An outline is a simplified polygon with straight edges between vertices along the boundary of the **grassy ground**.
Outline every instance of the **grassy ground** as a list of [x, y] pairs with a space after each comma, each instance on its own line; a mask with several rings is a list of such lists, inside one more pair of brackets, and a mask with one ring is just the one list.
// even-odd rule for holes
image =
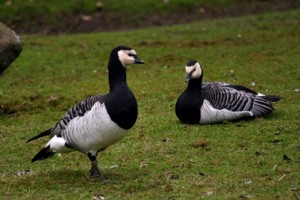
[[[94, 197], [108, 199], [193, 199], [197, 198], [212, 199], [300, 199], [300, 143], [299, 139], [300, 127], [299, 91], [300, 87], [300, 34], [300, 10], [288, 12], [199, 22], [185, 25], [123, 32], [48, 36], [24, 35], [24, 49], [21, 55], [0, 78], [0, 195], [1, 199], [90, 199]], [[73, 104], [90, 95], [107, 92], [108, 88], [106, 67], [110, 50], [119, 43], [134, 47], [146, 64], [142, 66], [134, 66], [128, 70], [128, 84], [136, 95], [139, 105], [139, 116], [136, 125], [124, 139], [99, 155], [99, 166], [114, 183], [102, 183], [88, 176], [90, 164], [86, 156], [77, 152], [55, 156], [51, 159], [41, 162], [31, 163], [30, 159], [46, 142], [47, 138], [28, 144], [24, 143], [28, 138], [52, 126]], [[191, 59], [197, 59], [203, 64], [205, 81], [222, 81], [244, 85], [263, 93], [280, 95], [285, 99], [275, 104], [276, 111], [270, 116], [249, 121], [200, 126], [181, 124], [176, 117], [174, 107], [177, 98], [186, 86], [184, 79], [184, 65]]]
[[[41, 1], [19, 0], [9, 1], [11, 0], [0, 1], [0, 19], [8, 24], [22, 24], [22, 22], [39, 25], [46, 23], [51, 26], [61, 26], [64, 22], [64, 16], [75, 16], [79, 14], [88, 14], [103, 13], [106, 15], [112, 13], [120, 19], [115, 19], [120, 27], [120, 23], [129, 22], [127, 19], [134, 20], [141, 20], [151, 13], [167, 13], [180, 11], [181, 13], [185, 13], [189, 11], [195, 12], [199, 6], [204, 4], [219, 7], [228, 6], [226, 5], [239, 1], [233, 0], [203, 0], [199, 1], [187, 0], [184, 1], [180, 0], [174, 0], [170, 1], [166, 4], [163, 0], [142, 0], [144, 1], [134, 0], [127, 1], [121, 0], [116, 0], [112, 1], [108, 0], [92, 0], [88, 1], [80, 0], [65, 1], [55, 0], [46, 3]], [[110, 23], [116, 23], [115, 21]]]
[[87, 1], [81, 0], [64, 1], [58, 0], [45, 1], [23, 0], [0, 0], [0, 20], [19, 33], [35, 33], [42, 34], [91, 32], [134, 29], [144, 27], [157, 26], [183, 23], [201, 19], [213, 18], [223, 16], [233, 16], [274, 11], [283, 11], [298, 8], [300, 8], [300, 4], [299, 0], [287, 0], [283, 1], [277, 0], [270, 0], [266, 1], [256, 0], [247, 1], [233, 0], [145, 0], [113, 0], [91, 0]]

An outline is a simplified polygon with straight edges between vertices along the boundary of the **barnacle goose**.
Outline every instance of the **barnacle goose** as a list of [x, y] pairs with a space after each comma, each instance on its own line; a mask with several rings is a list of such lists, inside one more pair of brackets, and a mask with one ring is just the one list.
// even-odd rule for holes
[[199, 63], [195, 60], [191, 60], [187, 65], [185, 69], [186, 73], [186, 81], [188, 85], [184, 92], [181, 94], [177, 100], [175, 110], [177, 116], [182, 123], [199, 124], [219, 123], [218, 122], [234, 120], [247, 117], [254, 117], [272, 113], [273, 109], [272, 102], [279, 101], [281, 97], [272, 95], [263, 95], [241, 85], [234, 85], [218, 82], [202, 83], [203, 71]]
[[70, 152], [76, 150], [85, 153], [92, 163], [92, 167], [90, 171], [91, 176], [98, 176], [100, 180], [104, 180], [104, 175], [99, 171], [96, 158], [98, 153], [123, 138], [131, 127], [135, 124], [138, 114], [138, 108], [136, 99], [133, 93], [127, 85], [126, 78], [126, 66], [133, 64], [142, 64], [145, 62], [139, 58], [134, 49], [124, 46], [116, 46], [111, 52], [108, 65], [109, 93], [97, 96], [93, 96], [81, 101], [75, 105], [66, 113], [64, 117], [51, 128], [28, 140], [27, 143], [38, 138], [49, 135], [51, 139], [40, 152], [33, 157], [32, 162], [45, 159], [52, 156], [56, 153], [61, 153]]

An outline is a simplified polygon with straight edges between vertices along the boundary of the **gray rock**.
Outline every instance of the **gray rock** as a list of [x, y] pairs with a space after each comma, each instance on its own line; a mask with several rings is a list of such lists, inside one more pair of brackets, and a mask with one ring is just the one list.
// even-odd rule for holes
[[4, 24], [0, 22], [0, 74], [5, 70], [6, 70], [11, 63], [18, 57], [22, 50], [22, 42], [20, 36], [18, 35]]

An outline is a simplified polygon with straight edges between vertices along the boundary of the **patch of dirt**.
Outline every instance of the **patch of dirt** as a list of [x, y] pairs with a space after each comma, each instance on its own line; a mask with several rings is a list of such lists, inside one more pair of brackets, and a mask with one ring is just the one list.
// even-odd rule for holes
[[191, 11], [187, 12], [174, 11], [169, 13], [165, 13], [157, 12], [146, 15], [142, 13], [126, 14], [126, 18], [124, 17], [125, 13], [108, 12], [103, 10], [96, 13], [82, 13], [79, 11], [75, 11], [71, 14], [62, 14], [57, 17], [57, 21], [54, 23], [50, 23], [34, 15], [31, 19], [24, 20], [20, 19], [8, 25], [19, 34], [32, 33], [45, 35], [49, 34], [72, 33], [94, 32], [127, 30], [147, 27], [156, 26], [161, 26], [186, 23], [206, 19], [211, 19], [215, 18], [237, 16], [262, 13], [267, 12], [283, 11], [300, 8], [300, 0], [256, 0], [254, 1], [250, 0], [243, 3], [233, 3], [224, 8], [208, 6], [204, 5]]

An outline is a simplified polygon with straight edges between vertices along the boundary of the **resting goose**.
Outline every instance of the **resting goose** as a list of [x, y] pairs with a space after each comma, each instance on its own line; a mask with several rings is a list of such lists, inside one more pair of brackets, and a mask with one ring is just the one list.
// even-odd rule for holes
[[241, 85], [234, 85], [218, 82], [206, 83], [202, 83], [203, 71], [199, 63], [195, 60], [191, 60], [187, 65], [185, 69], [186, 71], [186, 81], [188, 85], [186, 89], [179, 97], [176, 103], [176, 114], [180, 121], [184, 123], [195, 124], [199, 123], [201, 124], [218, 123], [218, 122], [234, 120], [246, 117], [254, 117], [272, 113], [273, 109], [272, 102], [280, 100], [280, 96], [267, 95], [263, 95]]
[[90, 171], [91, 176], [99, 176], [102, 181], [105, 177], [98, 169], [96, 157], [99, 152], [104, 150], [111, 145], [117, 142], [124, 137], [130, 128], [135, 124], [138, 114], [138, 108], [136, 99], [133, 93], [127, 85], [126, 78], [126, 66], [133, 64], [142, 64], [144, 63], [137, 55], [134, 49], [124, 46], [118, 46], [111, 51], [108, 65], [109, 93], [97, 96], [91, 96], [75, 105], [66, 113], [64, 117], [51, 128], [28, 140], [27, 142], [49, 135], [51, 140], [46, 144], [44, 148], [33, 157], [32, 162], [45, 159], [52, 156], [56, 153], [61, 153], [70, 152], [76, 150], [85, 153], [92, 163], [92, 167]]

